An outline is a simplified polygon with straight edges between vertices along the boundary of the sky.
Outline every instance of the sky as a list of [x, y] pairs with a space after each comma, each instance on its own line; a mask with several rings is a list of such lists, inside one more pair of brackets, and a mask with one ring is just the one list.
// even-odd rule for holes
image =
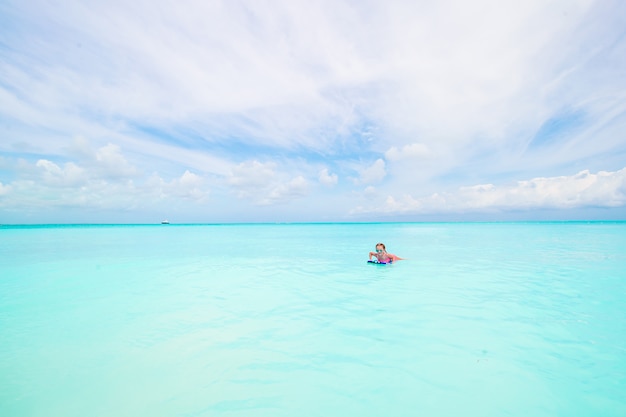
[[78, 1], [0, 0], [0, 224], [61, 223], [193, 223], [235, 222], [599, 220], [626, 220], [626, 3], [620, 0], [438, 1], [253, 0], [197, 1]]

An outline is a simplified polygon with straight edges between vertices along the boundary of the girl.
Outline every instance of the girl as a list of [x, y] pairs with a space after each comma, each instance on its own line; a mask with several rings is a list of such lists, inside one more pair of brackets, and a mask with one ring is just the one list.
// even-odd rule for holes
[[369, 252], [369, 260], [371, 260], [374, 255], [378, 262], [383, 263], [392, 263], [391, 262], [404, 259], [397, 256], [393, 254], [386, 252], [386, 246], [382, 243], [376, 243], [376, 252]]

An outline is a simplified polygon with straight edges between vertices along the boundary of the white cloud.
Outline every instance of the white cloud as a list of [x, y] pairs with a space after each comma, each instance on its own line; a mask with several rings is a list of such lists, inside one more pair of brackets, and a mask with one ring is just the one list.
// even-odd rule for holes
[[230, 176], [228, 179], [228, 184], [238, 191], [238, 195], [243, 198], [255, 193], [259, 189], [267, 189], [274, 183], [277, 175], [275, 171], [276, 166], [273, 162], [263, 163], [255, 160], [243, 162], [233, 168]]
[[80, 186], [86, 182], [86, 177], [85, 170], [71, 162], [66, 163], [63, 168], [52, 162], [41, 158], [35, 165], [40, 169], [42, 182], [48, 186], [65, 187]]
[[373, 186], [369, 186], [365, 188], [363, 194], [366, 199], [372, 200], [378, 197], [378, 193], [377, 189]]
[[192, 173], [187, 170], [181, 177], [174, 181], [174, 186], [175, 188], [172, 193], [173, 195], [193, 200], [202, 201], [208, 196], [209, 192], [205, 185], [205, 179], [196, 174]]
[[177, 198], [181, 198], [201, 202], [207, 198], [210, 192], [206, 184], [206, 180], [202, 177], [187, 170], [179, 178], [175, 178], [169, 181], [165, 181], [156, 173], [151, 176], [143, 187], [146, 194], [152, 195], [162, 200]]
[[336, 185], [338, 181], [338, 176], [335, 174], [330, 174], [327, 168], [323, 168], [319, 173], [319, 177], [318, 175], [319, 182], [323, 184], [323, 185], [330, 186]]
[[47, 186], [56, 187], [80, 187], [91, 181], [121, 181], [135, 177], [139, 174], [137, 168], [130, 164], [122, 153], [119, 145], [109, 144], [94, 150], [86, 139], [78, 139], [72, 145], [71, 152], [77, 156], [79, 161], [66, 163], [61, 166], [47, 159], [39, 159], [32, 168], [27, 162], [22, 163], [19, 173], [42, 183]]
[[10, 193], [11, 199], [5, 198], [0, 201], [0, 207], [15, 210], [52, 210], [56, 208], [85, 207], [121, 210], [141, 208], [150, 208], [154, 203], [182, 200], [203, 202], [209, 194], [209, 189], [204, 178], [187, 170], [179, 177], [166, 181], [156, 174], [143, 180], [126, 160], [119, 147], [110, 145], [92, 152], [90, 147], [83, 147], [83, 153], [79, 153], [83, 159], [81, 163], [69, 162], [61, 165], [46, 159], [41, 159], [32, 164], [24, 160], [12, 165], [18, 178], [6, 185], [0, 184], [0, 195]]
[[198, 187], [196, 186], [201, 186], [203, 182], [203, 179], [197, 175], [193, 173], [192, 173], [187, 170], [181, 177], [179, 180], [180, 185], [186, 188], [192, 187], [193, 188]]
[[287, 173], [276, 171], [276, 164], [272, 162], [262, 163], [255, 160], [244, 162], [233, 168], [231, 175], [226, 182], [235, 190], [238, 197], [251, 200], [259, 205], [270, 205], [276, 203], [283, 203], [303, 196], [308, 193], [308, 183], [303, 176], [299, 175], [290, 179]]
[[[393, 195], [389, 206], [435, 206], [441, 198], [448, 206], [463, 205], [451, 195], [442, 193], [437, 197], [404, 199], [397, 190], [418, 190], [425, 194], [459, 185], [470, 175], [476, 183], [492, 183], [494, 178], [532, 178], [543, 173], [559, 174], [558, 167], [588, 168], [594, 171], [624, 166], [626, 119], [626, 46], [622, 34], [626, 3], [577, 0], [510, 2], [444, 0], [439, 2], [391, 0], [387, 2], [320, 1], [228, 2], [192, 2], [181, 8], [163, 0], [154, 0], [147, 8], [143, 2], [97, 2], [93, 4], [12, 2], [3, 9], [15, 24], [2, 31], [11, 48], [4, 51], [0, 66], [0, 112], [6, 121], [0, 128], [0, 152], [12, 159], [28, 158], [29, 173], [11, 165], [8, 178], [19, 177], [10, 195], [16, 197], [29, 181], [38, 181], [38, 187], [85, 187], [82, 201], [96, 201], [107, 185], [136, 190], [146, 186], [145, 173], [157, 171], [164, 195], [174, 195], [176, 188], [191, 198], [202, 199], [209, 185], [188, 185], [192, 178], [171, 178], [183, 172], [214, 181], [257, 204], [298, 198], [310, 191], [298, 177], [332, 187], [352, 169], [360, 176], [333, 189], [334, 198], [340, 188], [346, 201], [367, 186], [385, 181], [385, 190]], [[453, 195], [479, 195], [505, 205], [502, 185], [490, 190], [459, 190]], [[333, 172], [318, 169], [320, 160], [332, 160]], [[314, 200], [324, 205], [324, 187], [312, 188], [321, 195]], [[355, 161], [375, 161], [370, 167], [354, 168]], [[280, 164], [257, 162], [271, 159], [280, 154]], [[71, 143], [72, 137], [89, 137], [89, 141]], [[477, 207], [488, 203], [471, 197]]]
[[431, 156], [431, 152], [428, 146], [422, 143], [411, 143], [413, 144], [406, 145], [400, 148], [393, 146], [386, 151], [385, 154], [386, 159], [390, 161], [395, 161], [403, 159], [424, 158]]
[[385, 165], [385, 161], [381, 159], [377, 159], [372, 165], [361, 170], [360, 173], [359, 183], [364, 184], [369, 184], [378, 183], [382, 181], [386, 175]]
[[97, 161], [97, 165], [106, 177], [112, 177], [119, 178], [135, 176], [138, 172], [136, 168], [130, 164], [122, 154], [119, 146], [111, 143], [98, 149], [95, 154], [95, 160]]
[[308, 194], [308, 182], [301, 176], [297, 176], [288, 182], [283, 184], [279, 184], [270, 191], [268, 195], [259, 202], [260, 205], [269, 205], [277, 203], [285, 203], [297, 198], [303, 197]]
[[441, 213], [475, 211], [546, 209], [567, 209], [589, 207], [621, 207], [626, 205], [626, 168], [613, 172], [601, 171], [594, 175], [587, 170], [582, 171], [575, 175], [544, 178], [536, 178], [506, 186], [496, 186], [492, 184], [484, 184], [459, 188], [456, 192], [444, 193], [435, 193], [427, 197], [419, 198], [406, 194], [399, 198], [388, 196], [383, 207], [376, 209], [360, 209], [359, 212], [405, 213]]
[[0, 182], [0, 196], [3, 196], [8, 194], [11, 190], [11, 186], [2, 184], [2, 182]]
[[[589, 1], [526, 2], [496, 5], [486, 0], [464, 4], [452, 0], [431, 4], [391, 1], [382, 6], [374, 3], [328, 2], [273, 2], [270, 8], [253, 2], [209, 4], [195, 3], [182, 10], [157, 0], [147, 14], [138, 4], [95, 4], [90, 7], [68, 4], [62, 7], [17, 5], [15, 15], [34, 25], [31, 36], [17, 37], [20, 47], [36, 64], [54, 63], [32, 76], [30, 65], [20, 66], [21, 60], [6, 60], [4, 75], [14, 89], [3, 92], [14, 101], [5, 100], [7, 113], [49, 128], [62, 124], [66, 131], [101, 129], [99, 136], [132, 124], [145, 124], [171, 131], [171, 126], [190, 126], [210, 142], [229, 132], [252, 142], [291, 148], [300, 145], [316, 150], [333, 149], [337, 134], [349, 135], [360, 128], [364, 118], [389, 133], [382, 149], [401, 149], [414, 134], [423, 134], [425, 147], [441, 139], [449, 150], [479, 138], [499, 142], [528, 128], [534, 129], [563, 106], [559, 96], [569, 89], [572, 101], [587, 100], [587, 93], [599, 90], [574, 80], [580, 73], [610, 71], [579, 64], [613, 44], [598, 25], [609, 12]], [[36, 30], [50, 19], [58, 23], [58, 37], [42, 41]], [[578, 59], [576, 41], [587, 42], [585, 36], [596, 36], [604, 41]], [[594, 15], [596, 19], [585, 33], [577, 30], [581, 20]], [[88, 121], [96, 125], [79, 124], [86, 114]], [[82, 34], [79, 42], [69, 34]], [[586, 105], [606, 101], [605, 96]], [[117, 30], [111, 30], [111, 21], [117, 22]]]

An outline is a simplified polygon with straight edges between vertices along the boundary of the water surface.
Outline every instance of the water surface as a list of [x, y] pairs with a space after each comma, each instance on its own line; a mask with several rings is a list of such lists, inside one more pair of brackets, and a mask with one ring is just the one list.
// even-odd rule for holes
[[[626, 222], [592, 223], [489, 223], [89, 226], [0, 227], [0, 416], [23, 416], [361, 416], [626, 416]], [[367, 265], [367, 253], [381, 240], [390, 252], [409, 259], [389, 266]]]

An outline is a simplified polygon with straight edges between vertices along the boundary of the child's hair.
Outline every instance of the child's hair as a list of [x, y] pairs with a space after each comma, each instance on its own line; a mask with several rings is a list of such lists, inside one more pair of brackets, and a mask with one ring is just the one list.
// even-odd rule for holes
[[384, 244], [382, 243], [378, 243], [377, 242], [376, 247], [381, 246], [382, 246], [385, 251], [386, 249], [386, 248]]

